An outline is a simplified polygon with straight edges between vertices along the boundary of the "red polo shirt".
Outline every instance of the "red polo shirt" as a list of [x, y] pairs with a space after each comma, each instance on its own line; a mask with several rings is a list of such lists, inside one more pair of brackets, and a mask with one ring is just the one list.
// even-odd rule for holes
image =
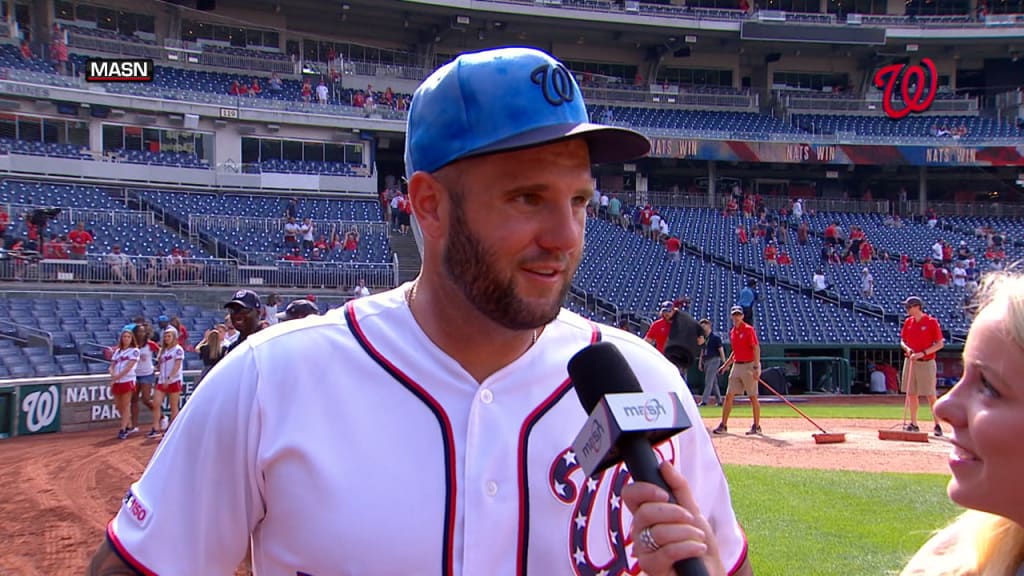
[[754, 350], [759, 344], [758, 338], [754, 327], [744, 322], [737, 327], [735, 325], [730, 332], [730, 339], [734, 357], [734, 362], [743, 363], [754, 361]]
[[681, 242], [678, 238], [670, 237], [666, 242], [666, 246], [667, 252], [672, 253], [679, 252], [681, 247]]
[[665, 352], [664, 351], [671, 328], [671, 324], [663, 318], [657, 318], [651, 325], [644, 339], [650, 339], [654, 340], [656, 348], [661, 352]]
[[[913, 317], [907, 317], [903, 325], [901, 332], [901, 338], [913, 352], [923, 352], [929, 347], [935, 343], [943, 339], [940, 324], [936, 319], [924, 313], [919, 320], [915, 321]], [[935, 358], [935, 353], [922, 357], [922, 360], [931, 360]]]

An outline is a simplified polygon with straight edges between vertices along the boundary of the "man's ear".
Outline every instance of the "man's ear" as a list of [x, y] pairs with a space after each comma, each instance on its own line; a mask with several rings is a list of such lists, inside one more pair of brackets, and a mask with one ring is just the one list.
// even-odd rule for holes
[[415, 218], [423, 236], [427, 238], [436, 239], [443, 236], [445, 216], [442, 206], [447, 196], [447, 191], [434, 176], [426, 172], [415, 172], [408, 182], [409, 198]]

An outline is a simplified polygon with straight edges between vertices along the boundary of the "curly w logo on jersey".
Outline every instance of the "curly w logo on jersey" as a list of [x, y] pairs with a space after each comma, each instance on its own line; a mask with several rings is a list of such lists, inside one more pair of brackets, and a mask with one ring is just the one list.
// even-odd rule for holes
[[[550, 484], [553, 495], [563, 503], [574, 504], [570, 529], [571, 534], [568, 553], [571, 558], [575, 573], [581, 576], [613, 576], [639, 574], [639, 567], [631, 555], [632, 541], [629, 535], [631, 516], [621, 500], [622, 488], [632, 480], [628, 470], [621, 464], [608, 469], [598, 477], [586, 477], [571, 448], [564, 451], [551, 465]], [[660, 447], [674, 452], [672, 443], [668, 442]]]

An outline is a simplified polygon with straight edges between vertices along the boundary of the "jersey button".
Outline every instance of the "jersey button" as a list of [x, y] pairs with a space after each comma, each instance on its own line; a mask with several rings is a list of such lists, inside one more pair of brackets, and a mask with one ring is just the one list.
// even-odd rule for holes
[[485, 389], [480, 392], [480, 400], [485, 404], [490, 404], [494, 401], [494, 396], [492, 391], [488, 389]]
[[496, 495], [498, 490], [498, 486], [496, 482], [492, 481], [488, 481], [485, 486], [485, 490], [487, 495], [492, 497]]

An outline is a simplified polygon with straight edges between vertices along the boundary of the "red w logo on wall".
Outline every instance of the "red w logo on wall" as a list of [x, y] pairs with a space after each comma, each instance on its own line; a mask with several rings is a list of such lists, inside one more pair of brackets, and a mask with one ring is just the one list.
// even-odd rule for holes
[[[926, 111], [932, 104], [936, 95], [938, 78], [934, 64], [930, 58], [924, 58], [919, 65], [893, 64], [881, 68], [875, 73], [873, 81], [876, 88], [884, 88], [882, 106], [887, 116], [893, 119], [901, 119], [912, 113], [920, 113]], [[898, 102], [894, 104], [893, 93], [898, 85], [902, 106], [897, 107]]]

